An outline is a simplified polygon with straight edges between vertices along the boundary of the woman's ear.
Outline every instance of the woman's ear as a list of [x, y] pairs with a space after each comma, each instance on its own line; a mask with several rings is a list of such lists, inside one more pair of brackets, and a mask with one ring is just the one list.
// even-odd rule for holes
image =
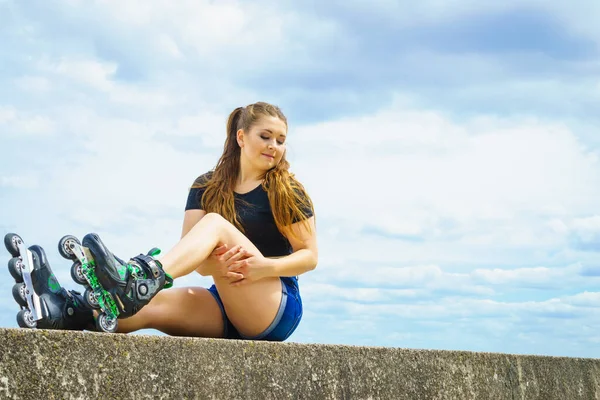
[[241, 149], [244, 145], [244, 133], [243, 129], [239, 129], [236, 133], [236, 136], [237, 142]]

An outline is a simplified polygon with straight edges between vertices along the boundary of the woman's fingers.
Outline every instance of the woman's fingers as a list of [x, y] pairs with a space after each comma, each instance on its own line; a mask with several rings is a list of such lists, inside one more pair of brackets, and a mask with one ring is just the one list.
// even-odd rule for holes
[[221, 256], [221, 261], [234, 262], [240, 259], [245, 255], [246, 255], [246, 251], [239, 245], [237, 245], [225, 253]]
[[248, 261], [246, 260], [241, 260], [233, 262], [232, 262], [229, 267], [229, 270], [234, 270], [248, 265]]
[[229, 271], [228, 273], [227, 271], [226, 277], [235, 281], [243, 280], [244, 278], [244, 277], [241, 273], [233, 272]]
[[213, 250], [213, 255], [218, 256], [220, 256], [226, 252], [228, 246], [226, 245], [228, 244], [224, 244], [224, 245], [218, 247]]
[[247, 281], [246, 279], [242, 279], [231, 283], [232, 286], [239, 286], [244, 284], [248, 282]]
[[223, 261], [227, 260], [233, 255], [237, 252], [237, 247], [239, 246], [236, 246], [231, 249], [227, 251], [222, 253], [220, 256], [220, 260]]
[[236, 262], [246, 255], [246, 254], [245, 250], [240, 248], [240, 249], [236, 254], [231, 257], [229, 261], [234, 262]]

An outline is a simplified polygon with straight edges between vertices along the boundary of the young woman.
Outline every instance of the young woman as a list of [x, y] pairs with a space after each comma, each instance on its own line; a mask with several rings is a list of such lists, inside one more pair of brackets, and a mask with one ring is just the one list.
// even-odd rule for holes
[[[261, 102], [235, 109], [229, 116], [224, 151], [215, 168], [196, 179], [189, 192], [186, 205], [181, 239], [169, 252], [157, 259], [141, 255], [130, 260], [128, 267], [111, 253], [96, 234], [87, 234], [81, 243], [90, 250], [96, 261], [96, 272], [104, 288], [112, 292], [125, 307], [118, 324], [118, 332], [130, 332], [145, 328], [152, 328], [171, 335], [235, 338], [282, 341], [288, 338], [297, 327], [302, 316], [302, 305], [297, 276], [314, 269], [317, 265], [318, 255], [313, 204], [303, 187], [289, 171], [289, 164], [285, 157], [288, 128], [286, 118], [278, 107]], [[195, 271], [213, 278], [214, 284], [208, 289], [197, 287], [163, 289], [169, 278], [176, 279]], [[130, 288], [139, 286], [143, 281], [146, 289], [142, 292]], [[138, 273], [127, 274], [127, 268]]]

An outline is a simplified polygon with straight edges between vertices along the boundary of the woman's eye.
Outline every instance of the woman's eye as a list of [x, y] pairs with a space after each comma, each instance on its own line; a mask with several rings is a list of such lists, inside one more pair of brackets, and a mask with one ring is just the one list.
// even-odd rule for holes
[[[269, 136], [265, 136], [261, 135], [260, 137], [264, 140], [269, 140], [270, 138]], [[278, 139], [277, 143], [280, 145], [282, 145], [286, 142], [282, 141], [279, 141]]]

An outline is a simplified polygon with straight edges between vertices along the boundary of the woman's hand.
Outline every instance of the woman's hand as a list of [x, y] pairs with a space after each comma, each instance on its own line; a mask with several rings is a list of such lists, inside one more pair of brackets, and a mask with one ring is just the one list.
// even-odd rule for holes
[[249, 254], [239, 244], [228, 250], [227, 247], [227, 243], [221, 246], [214, 249], [209, 258], [211, 265], [214, 269], [214, 273], [221, 275], [223, 277], [228, 279], [233, 282], [237, 282], [245, 278], [242, 273], [230, 270], [229, 268], [233, 263], [244, 259]]
[[259, 280], [269, 276], [270, 267], [272, 266], [273, 260], [265, 257], [261, 255], [247, 254], [248, 257], [244, 259], [232, 262], [228, 269], [232, 273], [238, 273], [244, 278], [231, 283], [233, 286], [237, 286], [246, 283]]

